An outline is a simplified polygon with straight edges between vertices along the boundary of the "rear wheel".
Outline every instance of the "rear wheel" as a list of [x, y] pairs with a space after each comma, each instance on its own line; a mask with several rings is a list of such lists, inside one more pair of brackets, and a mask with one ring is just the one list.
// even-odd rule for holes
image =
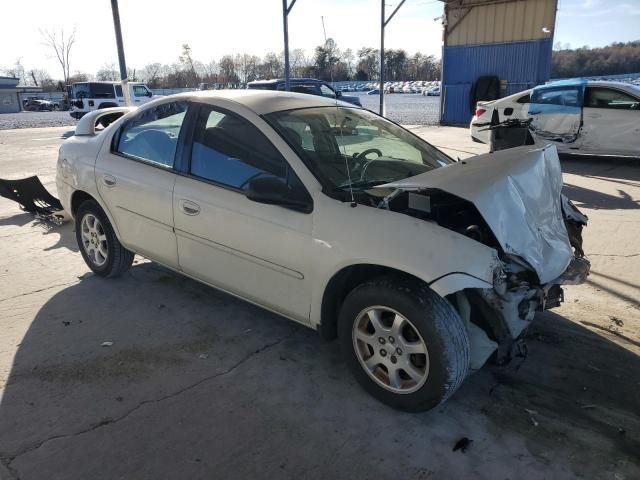
[[350, 368], [363, 387], [377, 399], [395, 408], [410, 411], [421, 411], [433, 408], [453, 394], [466, 376], [469, 365], [469, 342], [466, 328], [453, 306], [426, 286], [415, 281], [390, 277], [386, 277], [357, 286], [345, 299], [339, 318], [339, 334], [340, 342]]
[[115, 277], [129, 269], [133, 261], [134, 253], [128, 250], [121, 245], [106, 215], [99, 205], [93, 200], [87, 200], [81, 204], [76, 213], [75, 219], [76, 225], [76, 238], [81, 253], [85, 261], [91, 270], [98, 275], [106, 277]]

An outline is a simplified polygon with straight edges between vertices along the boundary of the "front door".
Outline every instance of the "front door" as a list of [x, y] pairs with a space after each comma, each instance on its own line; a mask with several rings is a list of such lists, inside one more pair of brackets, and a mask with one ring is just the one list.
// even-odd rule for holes
[[580, 150], [586, 153], [618, 155], [640, 155], [640, 99], [618, 89], [601, 86], [597, 87], [587, 87], [584, 109], [584, 123], [581, 138]]
[[584, 86], [571, 84], [564, 86], [543, 86], [534, 88], [532, 92], [528, 115], [532, 120], [531, 126], [538, 138], [543, 141], [550, 141], [562, 146], [566, 143], [569, 148], [574, 145], [579, 136], [582, 123], [582, 101]]
[[189, 159], [185, 173], [176, 179], [173, 202], [180, 268], [186, 273], [300, 321], [308, 323], [311, 287], [309, 278], [312, 214], [304, 213], [279, 206], [257, 203], [248, 199], [244, 194], [250, 179], [265, 175], [281, 178], [297, 188], [304, 188], [287, 162], [260, 130], [246, 119], [231, 112], [202, 105], [197, 117], [190, 152], [185, 151]]
[[176, 176], [174, 165], [179, 135], [187, 110], [187, 102], [168, 102], [143, 111], [121, 126], [112, 142], [106, 141], [96, 162], [96, 180], [99, 193], [114, 219], [122, 243], [128, 248], [142, 255], [174, 268], [178, 267], [176, 239], [173, 230], [173, 192]]

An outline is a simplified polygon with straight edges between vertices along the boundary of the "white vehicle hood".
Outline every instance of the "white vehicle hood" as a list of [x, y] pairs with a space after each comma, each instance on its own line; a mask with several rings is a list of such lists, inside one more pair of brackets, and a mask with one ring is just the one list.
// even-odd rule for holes
[[525, 259], [536, 272], [542, 284], [552, 281], [561, 275], [567, 268], [573, 256], [573, 252], [563, 218], [561, 193], [562, 183], [562, 174], [556, 147], [550, 145], [543, 148], [520, 147], [474, 157], [403, 180], [382, 185], [377, 188], [395, 188], [407, 191], [417, 191], [427, 189], [438, 189], [460, 197], [474, 204], [487, 223], [505, 252]]

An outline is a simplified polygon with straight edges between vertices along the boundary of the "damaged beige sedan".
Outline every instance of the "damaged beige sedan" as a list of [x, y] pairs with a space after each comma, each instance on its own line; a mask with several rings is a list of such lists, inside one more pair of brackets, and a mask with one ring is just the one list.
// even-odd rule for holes
[[[176, 271], [318, 330], [325, 339], [339, 338], [349, 367], [366, 390], [389, 406], [410, 411], [429, 410], [451, 396], [470, 372], [481, 367], [490, 357], [505, 363], [516, 351], [519, 338], [538, 312], [560, 305], [563, 298], [562, 285], [583, 283], [590, 269], [583, 255], [581, 231], [587, 220], [561, 193], [562, 175], [555, 147], [534, 148], [522, 147], [456, 162], [412, 133], [370, 112], [342, 102], [295, 93], [252, 91], [186, 93], [156, 100], [138, 109], [115, 108], [89, 113], [80, 122], [75, 134], [60, 149], [56, 182], [63, 206], [75, 219], [79, 249], [89, 267], [98, 275], [113, 278], [130, 267], [135, 252]], [[118, 119], [101, 132], [94, 128], [104, 115]]]

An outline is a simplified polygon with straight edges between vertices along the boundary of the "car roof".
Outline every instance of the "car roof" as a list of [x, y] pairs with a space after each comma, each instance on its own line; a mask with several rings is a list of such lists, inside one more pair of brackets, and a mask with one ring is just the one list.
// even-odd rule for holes
[[[337, 106], [355, 108], [352, 104], [326, 97], [292, 92], [270, 90], [244, 89], [211, 90], [181, 93], [171, 97], [180, 98], [188, 98], [208, 103], [214, 103], [214, 101], [224, 100], [245, 106], [260, 115], [280, 111], [305, 108]], [[163, 97], [165, 100], [170, 97]]]
[[564, 86], [593, 86], [616, 87], [628, 87], [630, 84], [622, 82], [607, 80], [590, 80], [583, 78], [576, 78], [572, 79], [569, 79], [554, 81], [548, 83], [535, 88], [553, 87]]
[[[270, 79], [266, 80], [256, 80], [248, 83], [248, 85], [269, 85], [274, 84], [285, 83], [285, 79]], [[318, 79], [310, 78], [298, 77], [300, 78], [290, 78], [290, 83], [326, 83], [323, 81]]]
[[[82, 84], [117, 84], [117, 85], [121, 84], [121, 81], [84, 81], [80, 82], [75, 82], [71, 85]], [[129, 85], [145, 85], [145, 83], [143, 82], [135, 82], [131, 81], [130, 80]]]

